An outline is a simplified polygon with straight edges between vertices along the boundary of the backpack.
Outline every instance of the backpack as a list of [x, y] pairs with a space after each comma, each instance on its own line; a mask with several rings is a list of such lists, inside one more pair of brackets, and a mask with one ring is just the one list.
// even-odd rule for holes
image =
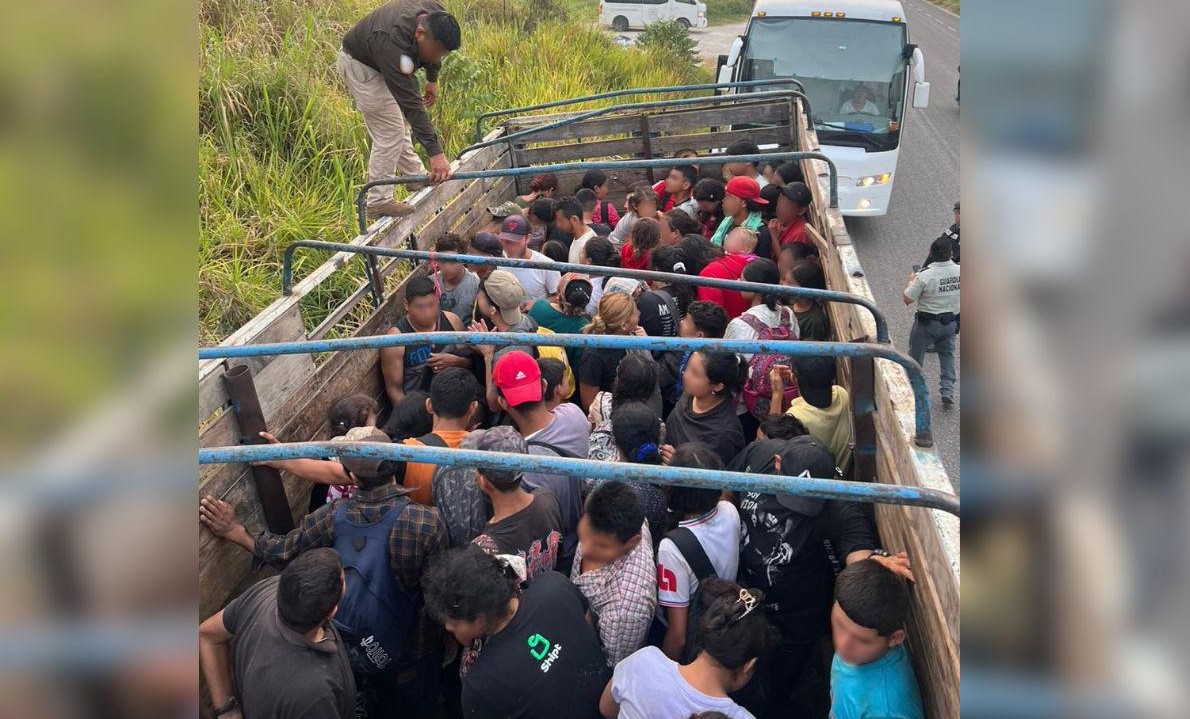
[[[769, 379], [769, 371], [775, 365], [793, 366], [793, 359], [790, 355], [767, 353], [754, 353], [749, 363], [748, 376], [742, 391], [745, 406], [754, 417], [760, 420], [765, 419], [770, 413], [772, 386]], [[781, 341], [796, 340], [792, 330], [792, 310], [782, 306], [779, 326], [770, 327], [754, 316], [747, 313], [740, 315], [740, 319], [758, 332], [757, 341]], [[785, 386], [782, 411], [800, 394], [795, 381]]]
[[446, 527], [449, 547], [464, 547], [470, 544], [474, 538], [481, 535], [492, 514], [487, 500], [475, 480], [475, 468], [452, 465], [439, 465], [435, 470], [432, 481], [432, 500]]
[[377, 521], [371, 524], [358, 524], [349, 520], [346, 511], [348, 502], [339, 502], [334, 511], [334, 548], [341, 558], [346, 584], [344, 596], [332, 621], [343, 637], [353, 671], [358, 675], [373, 675], [390, 672], [410, 662], [413, 657], [416, 625], [422, 602], [420, 592], [408, 593], [400, 587], [392, 573], [389, 561], [389, 538], [398, 520], [411, 501], [403, 497]]
[[556, 445], [547, 442], [535, 440], [526, 440], [526, 446], [531, 447], [535, 446], [544, 448], [550, 451], [557, 456], [566, 458], [579, 459], [587, 459], [587, 457], [574, 454]]
[[[576, 381], [566, 353], [566, 348], [558, 346], [542, 346], [535, 347], [537, 357], [557, 359], [565, 365], [564, 376], [567, 384], [571, 389], [571, 394], [562, 399], [569, 399], [577, 390], [578, 385]], [[535, 333], [543, 335], [551, 335], [556, 334], [553, 331], [543, 327], [538, 327]]]
[[701, 600], [701, 585], [703, 580], [709, 577], [716, 576], [716, 572], [709, 558], [694, 533], [688, 527], [678, 527], [664, 535], [673, 543], [690, 567], [699, 583], [699, 588], [691, 595], [688, 607], [686, 626], [686, 639], [680, 663], [687, 664], [695, 659], [699, 651], [700, 620], [704, 609]]

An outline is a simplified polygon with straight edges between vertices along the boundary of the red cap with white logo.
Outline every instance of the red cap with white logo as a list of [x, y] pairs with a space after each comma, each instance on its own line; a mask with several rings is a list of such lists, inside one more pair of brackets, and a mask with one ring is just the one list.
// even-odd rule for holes
[[526, 403], [539, 402], [543, 399], [542, 376], [536, 360], [527, 353], [520, 351], [511, 351], [498, 359], [493, 369], [493, 381], [509, 405], [516, 406]]

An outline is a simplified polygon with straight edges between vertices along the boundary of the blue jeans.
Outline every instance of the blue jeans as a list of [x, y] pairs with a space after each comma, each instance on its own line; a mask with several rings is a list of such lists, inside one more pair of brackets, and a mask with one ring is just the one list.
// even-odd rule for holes
[[954, 399], [954, 385], [956, 380], [955, 361], [955, 351], [957, 323], [953, 322], [945, 325], [936, 320], [925, 320], [916, 317], [911, 330], [909, 354], [920, 365], [924, 365], [925, 350], [931, 346], [935, 348], [940, 362], [940, 396], [947, 398]]

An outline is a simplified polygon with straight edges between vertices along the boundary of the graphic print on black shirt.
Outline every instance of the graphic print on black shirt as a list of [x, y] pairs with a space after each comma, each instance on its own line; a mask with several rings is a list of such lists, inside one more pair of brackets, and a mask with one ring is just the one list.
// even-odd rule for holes
[[462, 700], [465, 715], [471, 719], [479, 717], [572, 718], [586, 719], [598, 716], [598, 702], [610, 675], [595, 629], [586, 621], [587, 602], [577, 588], [558, 572], [546, 571], [535, 577], [523, 592], [516, 614], [505, 628], [488, 639], [478, 660], [464, 679]]

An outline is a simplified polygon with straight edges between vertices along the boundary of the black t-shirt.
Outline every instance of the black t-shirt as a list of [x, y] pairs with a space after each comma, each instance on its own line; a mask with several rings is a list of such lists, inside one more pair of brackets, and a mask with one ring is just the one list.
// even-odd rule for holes
[[637, 305], [640, 315], [639, 324], [650, 337], [673, 337], [677, 335], [677, 302], [665, 291], [646, 291], [637, 300]]
[[261, 580], [227, 605], [223, 614], [224, 627], [232, 634], [231, 657], [234, 690], [246, 717], [349, 719], [354, 716], [356, 687], [342, 638], [329, 622], [325, 627], [326, 637], [316, 644], [280, 622], [277, 607], [278, 575]]
[[692, 395], [684, 394], [666, 420], [666, 443], [676, 447], [687, 442], [702, 442], [713, 448], [727, 465], [746, 444], [741, 425], [733, 403], [730, 398], [725, 399], [716, 407], [710, 411], [702, 414], [695, 413], [692, 406]]
[[[764, 589], [767, 616], [781, 631], [785, 641], [810, 641], [827, 628], [833, 593], [834, 569], [823, 541], [828, 539], [840, 565], [851, 552], [878, 547], [871, 523], [856, 504], [836, 501], [810, 501], [804, 514], [782, 504], [775, 494], [746, 492], [740, 495], [739, 507], [742, 529], [739, 575], [741, 584]], [[746, 471], [764, 474], [772, 472], [770, 441], [755, 443], [728, 465], [728, 471]], [[825, 478], [823, 468], [834, 466], [833, 457], [826, 446], [810, 437], [800, 437], [788, 442], [808, 445], [802, 448], [808, 469], [807, 476]], [[795, 476], [801, 472], [788, 466], [791, 454], [783, 452], [783, 473]], [[764, 468], [750, 466], [756, 454], [763, 454]], [[751, 451], [755, 445], [765, 449], [762, 453]]]
[[584, 352], [580, 362], [577, 380], [580, 384], [594, 386], [603, 391], [609, 391], [613, 389], [616, 373], [620, 362], [626, 355], [628, 351], [621, 349], [609, 349], [587, 348]]
[[563, 536], [561, 512], [557, 497], [547, 489], [539, 488], [532, 492], [534, 500], [528, 507], [494, 524], [489, 522], [481, 534], [472, 541], [490, 553], [518, 555], [525, 559], [528, 575], [532, 578], [538, 571], [550, 570], [556, 567]]
[[612, 231], [610, 225], [598, 222], [587, 223], [588, 228], [594, 231], [598, 237], [608, 237]]
[[598, 717], [599, 698], [611, 676], [596, 631], [585, 619], [588, 603], [579, 590], [566, 578], [557, 572], [546, 571], [532, 579], [522, 594], [517, 612], [503, 630], [489, 638], [477, 660], [463, 680], [462, 701], [464, 715], [471, 719], [514, 717], [528, 719], [589, 719]]

